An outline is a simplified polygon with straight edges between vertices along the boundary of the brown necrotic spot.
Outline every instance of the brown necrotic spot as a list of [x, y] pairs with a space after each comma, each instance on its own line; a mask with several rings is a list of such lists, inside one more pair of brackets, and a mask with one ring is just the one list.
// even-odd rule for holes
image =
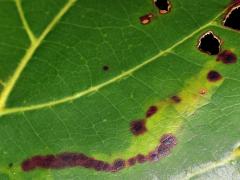
[[152, 116], [157, 112], [158, 108], [155, 106], [150, 106], [146, 113], [146, 117], [148, 118]]
[[136, 162], [137, 162], [135, 157], [131, 157], [133, 158], [129, 158], [128, 161], [127, 161], [129, 166], [132, 166], [136, 164]]
[[237, 4], [239, 5], [232, 7], [228, 13], [227, 14], [223, 22], [223, 25], [230, 28], [237, 30], [240, 30], [240, 8], [239, 1]]
[[159, 9], [159, 13], [161, 14], [165, 14], [169, 12], [171, 9], [171, 4], [169, 0], [154, 0], [154, 2], [155, 6]]
[[224, 51], [219, 54], [218, 53], [217, 60], [218, 61], [220, 61], [224, 63], [225, 64], [232, 64], [237, 62], [237, 56], [232, 52], [228, 50], [226, 50]]
[[212, 70], [207, 74], [207, 79], [211, 82], [215, 82], [221, 79], [222, 79], [222, 78], [221, 74], [216, 71]]
[[135, 120], [137, 121], [133, 121], [132, 120], [130, 129], [133, 134], [137, 136], [143, 134], [147, 131], [146, 125], [146, 121], [144, 120]]
[[171, 99], [174, 103], [180, 103], [181, 102], [181, 98], [178, 96], [172, 96]]
[[149, 24], [151, 21], [153, 17], [153, 15], [154, 14], [150, 13], [149, 14], [142, 16], [138, 19], [140, 19], [140, 23], [144, 25]]
[[147, 161], [147, 159], [144, 155], [140, 154], [139, 153], [136, 157], [137, 162], [140, 163], [145, 163], [143, 162]]
[[221, 46], [221, 40], [215, 35], [214, 35], [212, 31], [210, 31], [206, 33], [200, 37], [198, 45], [198, 49], [203, 52], [211, 55], [216, 55], [220, 52]]

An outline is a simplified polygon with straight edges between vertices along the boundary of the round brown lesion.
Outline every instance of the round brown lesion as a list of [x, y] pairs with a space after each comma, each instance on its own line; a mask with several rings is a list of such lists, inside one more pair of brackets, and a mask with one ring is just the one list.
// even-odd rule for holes
[[138, 136], [143, 134], [147, 131], [146, 124], [146, 120], [144, 119], [140, 120], [136, 120], [131, 122], [130, 127], [130, 131], [131, 131], [133, 135]]
[[216, 82], [222, 79], [222, 75], [218, 72], [214, 70], [213, 70], [209, 71], [209, 73], [207, 75], [207, 79], [211, 82]]

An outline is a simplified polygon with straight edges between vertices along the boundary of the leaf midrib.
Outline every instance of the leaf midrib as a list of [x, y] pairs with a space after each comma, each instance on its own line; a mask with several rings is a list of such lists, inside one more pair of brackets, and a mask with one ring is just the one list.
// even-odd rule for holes
[[[160, 52], [152, 57], [132, 68], [106, 81], [102, 83], [95, 86], [93, 86], [85, 90], [76, 93], [70, 96], [67, 96], [63, 98], [56, 100], [38, 104], [27, 106], [16, 107], [10, 108], [1, 108], [1, 106], [0, 107], [0, 116], [17, 113], [22, 112], [31, 111], [45, 108], [50, 107], [68, 102], [71, 102], [84, 96], [91, 93], [96, 92], [100, 89], [120, 80], [131, 75], [131, 74], [145, 66], [150, 63], [155, 61], [156, 60], [160, 57], [170, 52], [175, 48], [201, 31], [209, 26], [214, 25], [215, 25], [215, 20], [221, 16], [225, 11], [227, 9], [225, 9], [219, 13], [212, 19], [207, 23], [195, 30], [191, 33], [175, 43], [168, 48]], [[47, 31], [46, 32], [46, 28], [42, 34], [39, 39], [41, 40], [37, 47], [33, 51], [31, 56], [32, 56], [39, 46], [44, 39], [51, 30]], [[69, 0], [67, 4], [64, 7], [67, 5], [70, 7], [67, 8], [70, 8], [76, 0]], [[53, 21], [47, 26], [48, 28], [54, 20], [58, 15], [53, 19]], [[13, 86], [16, 84], [17, 80], [16, 79]], [[8, 95], [11, 93], [12, 89], [11, 88]], [[55, 25], [57, 24], [53, 24], [52, 29]], [[4, 94], [4, 89], [2, 93], [1, 95]], [[0, 104], [1, 105], [1, 104], [2, 98], [1, 97]], [[57, 19], [60, 20], [61, 16]], [[18, 79], [21, 74], [21, 72], [18, 77]], [[5, 103], [7, 101], [7, 97], [6, 99]], [[60, 11], [61, 14], [61, 12], [64, 8]], [[30, 58], [28, 61], [32, 58], [30, 57]]]

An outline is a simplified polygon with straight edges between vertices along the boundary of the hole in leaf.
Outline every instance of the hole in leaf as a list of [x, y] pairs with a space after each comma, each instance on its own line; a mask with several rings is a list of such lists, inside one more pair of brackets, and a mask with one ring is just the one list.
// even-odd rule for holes
[[212, 31], [210, 31], [201, 36], [201, 38], [199, 40], [198, 49], [203, 52], [211, 55], [216, 55], [220, 52], [221, 46], [221, 41], [218, 37], [214, 35]]
[[207, 79], [211, 82], [215, 82], [221, 79], [222, 79], [222, 78], [221, 74], [216, 71], [212, 71], [214, 70], [210, 71], [207, 75]]
[[137, 136], [143, 134], [147, 131], [145, 123], [146, 123], [145, 120], [139, 120], [135, 121], [132, 121], [131, 123], [131, 127], [130, 129], [133, 134]]
[[228, 50], [226, 50], [224, 51], [219, 54], [218, 53], [217, 60], [218, 61], [220, 61], [224, 63], [225, 64], [232, 64], [237, 62], [237, 56], [232, 52]]
[[171, 4], [169, 0], [154, 0], [154, 2], [155, 6], [159, 9], [159, 13], [161, 14], [165, 14], [169, 12], [171, 8]]
[[233, 7], [226, 16], [223, 22], [224, 26], [237, 30], [240, 30], [240, 5]]
[[142, 16], [138, 19], [140, 19], [140, 23], [144, 25], [149, 24], [151, 21], [153, 17], [153, 15], [154, 14], [150, 13], [149, 14]]

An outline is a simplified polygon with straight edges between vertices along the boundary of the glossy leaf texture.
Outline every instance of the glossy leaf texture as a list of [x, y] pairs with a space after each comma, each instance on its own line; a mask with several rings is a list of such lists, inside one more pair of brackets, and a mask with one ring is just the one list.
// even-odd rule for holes
[[[240, 133], [240, 65], [238, 61], [240, 54], [240, 31], [223, 26], [224, 17], [233, 4], [238, 5], [239, 1], [221, 0], [203, 0], [199, 1], [185, 0], [176, 0], [166, 1], [171, 5], [168, 12], [158, 9], [151, 0], [19, 0], [0, 0], [0, 145], [0, 179], [132, 179], [235, 179], [240, 179], [239, 151]], [[119, 159], [124, 160], [124, 168], [97, 171], [93, 168], [71, 165], [72, 159], [64, 158], [65, 168], [51, 168], [48, 161], [38, 163], [42, 165], [27, 171], [23, 166], [24, 162], [34, 157], [57, 156], [65, 153], [78, 153], [110, 164], [115, 162], [115, 166], [121, 166]], [[176, 138], [176, 143], [155, 161], [139, 162], [132, 166], [128, 160], [139, 155], [146, 157], [160, 144], [160, 139], [169, 135]], [[220, 55], [205, 53], [199, 47], [199, 38], [211, 32], [220, 44]], [[137, 124], [141, 119], [144, 124]], [[51, 166], [56, 162], [52, 160]]]

